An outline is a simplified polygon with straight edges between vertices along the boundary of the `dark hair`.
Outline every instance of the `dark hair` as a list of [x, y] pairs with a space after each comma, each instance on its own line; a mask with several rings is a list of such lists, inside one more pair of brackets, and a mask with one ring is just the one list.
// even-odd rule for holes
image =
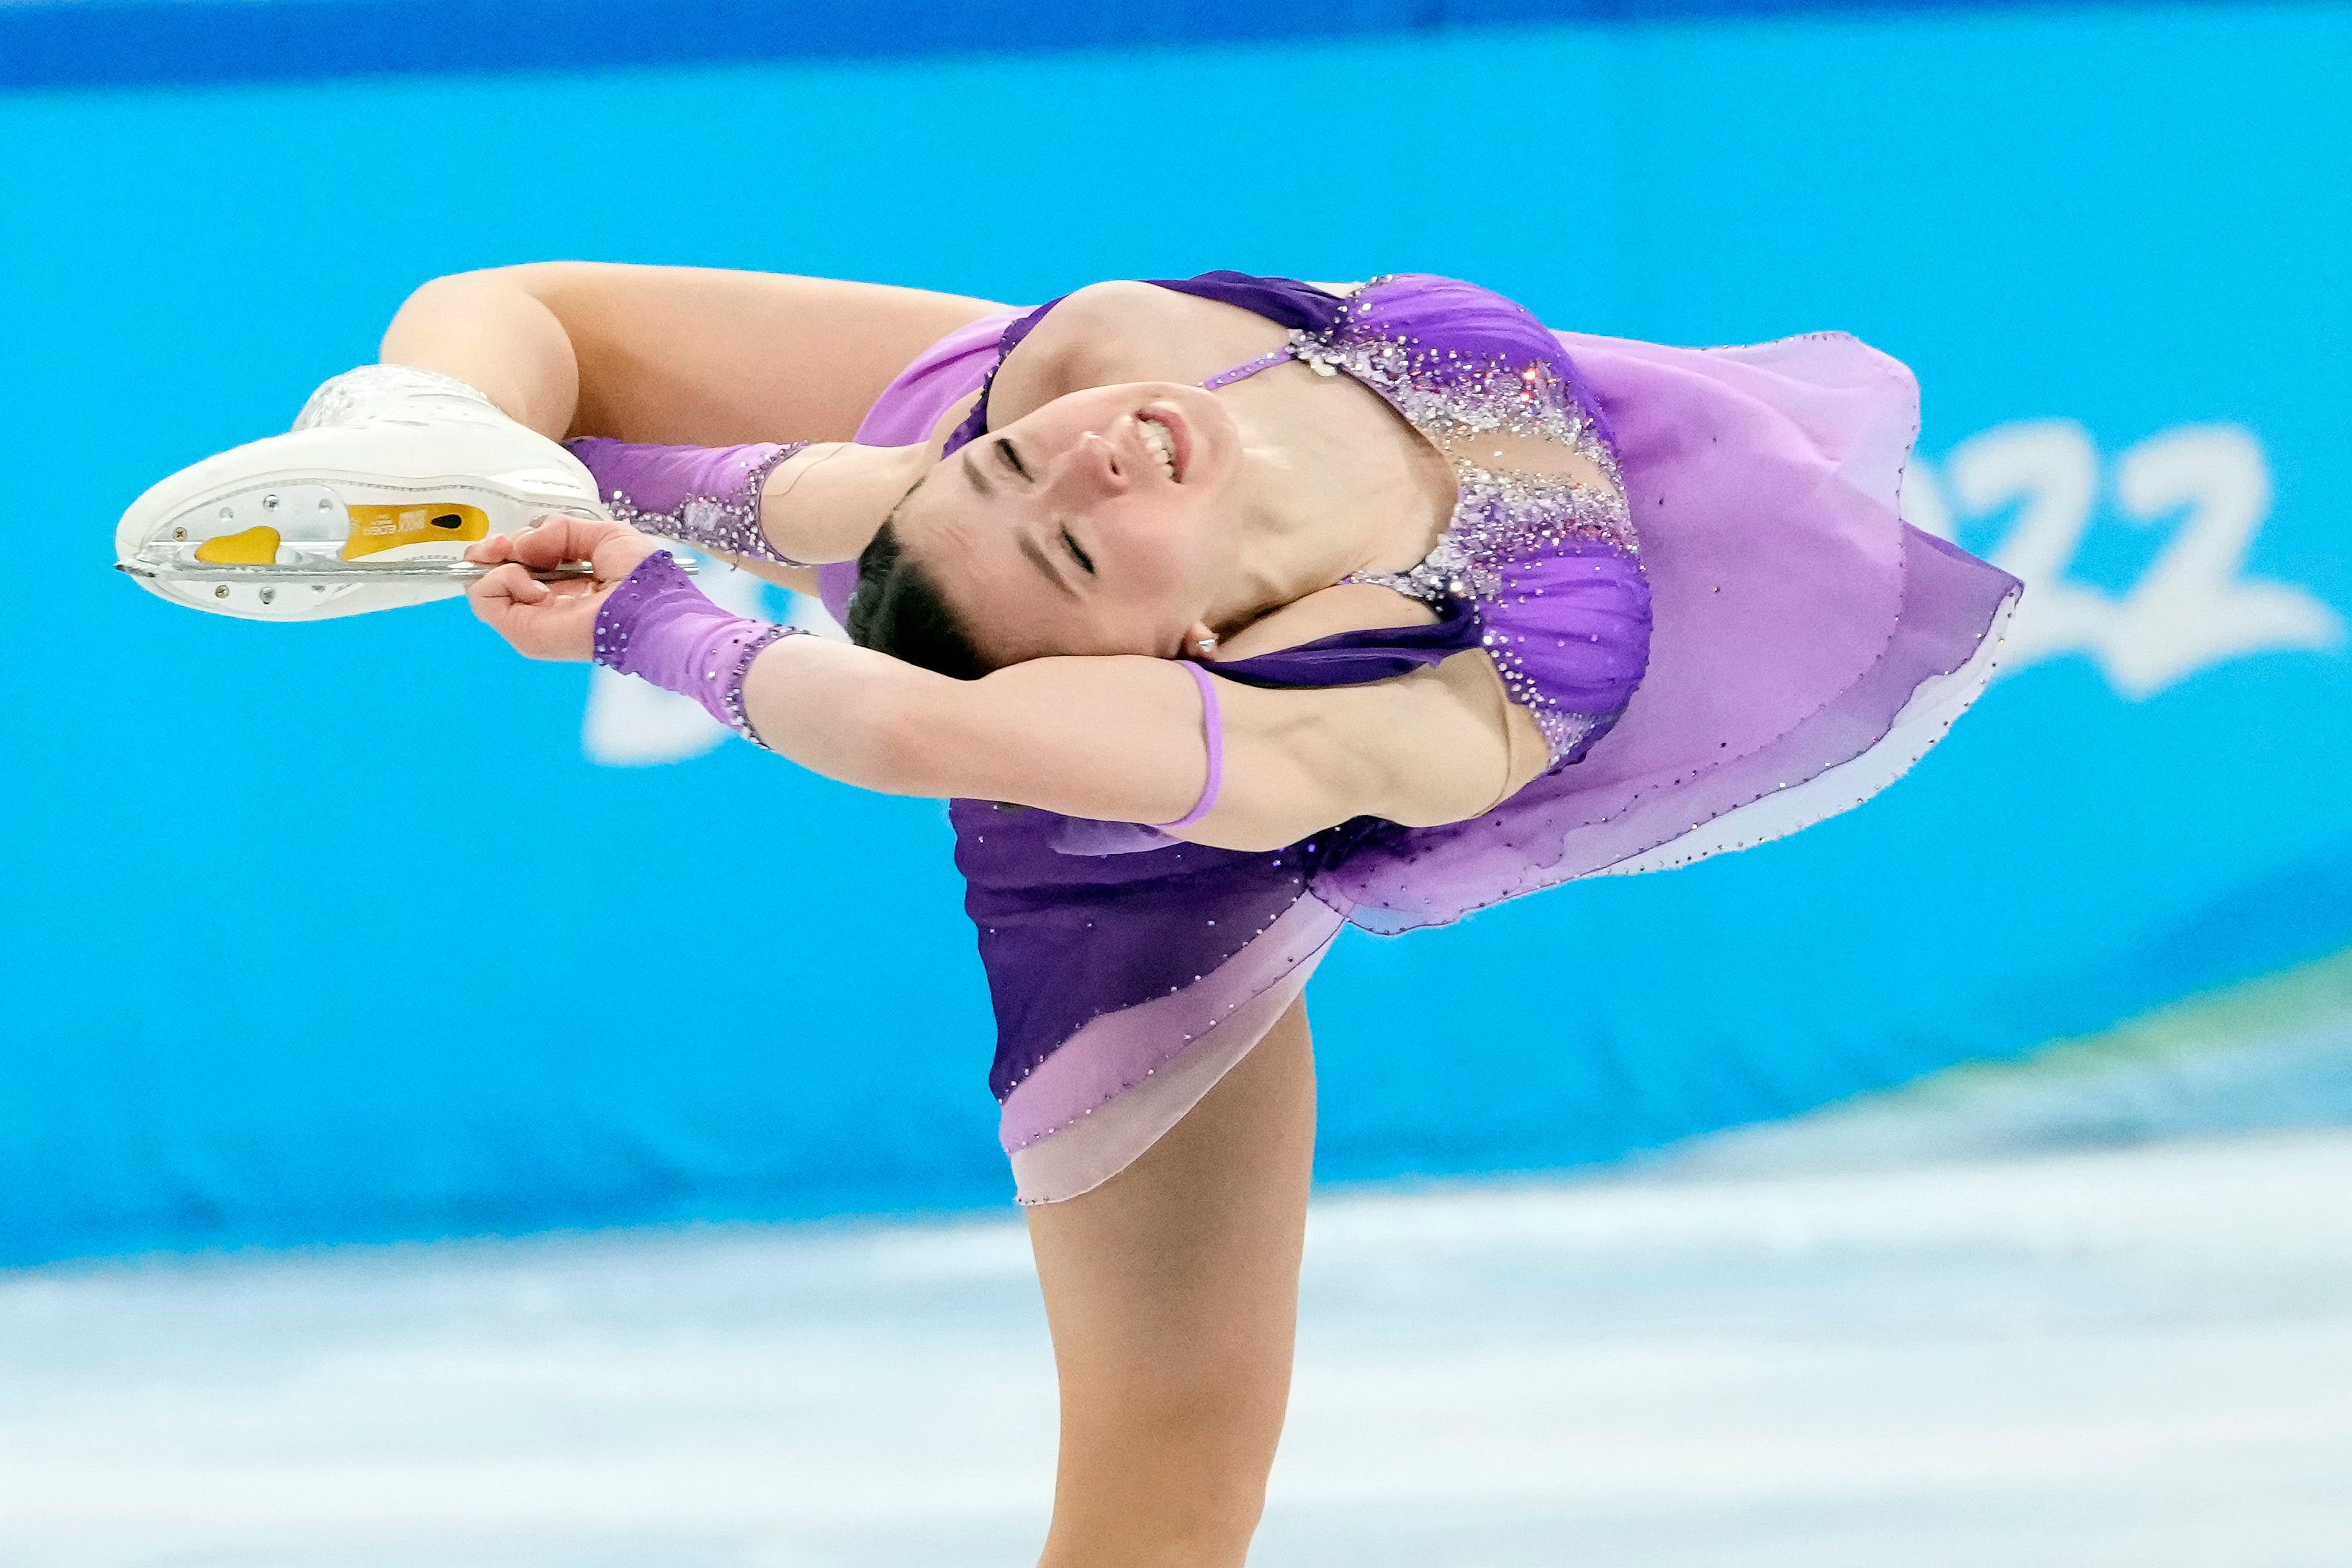
[[933, 578], [905, 554], [897, 529], [895, 507], [857, 559], [857, 583], [846, 612], [846, 629], [855, 643], [956, 679], [977, 679], [991, 669], [959, 616], [945, 600]]

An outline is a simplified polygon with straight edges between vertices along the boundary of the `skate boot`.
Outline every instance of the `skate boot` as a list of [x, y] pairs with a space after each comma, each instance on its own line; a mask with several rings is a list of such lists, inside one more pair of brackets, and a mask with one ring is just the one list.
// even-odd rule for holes
[[436, 373], [396, 365], [370, 365], [336, 376], [312, 394], [289, 433], [249, 443], [195, 464], [152, 487], [129, 508], [116, 532], [117, 564], [152, 592], [178, 604], [250, 620], [316, 620], [428, 602], [460, 595], [479, 571], [461, 560], [468, 545], [492, 533], [515, 532], [545, 513], [604, 518], [593, 478], [564, 447], [509, 418], [472, 386]]

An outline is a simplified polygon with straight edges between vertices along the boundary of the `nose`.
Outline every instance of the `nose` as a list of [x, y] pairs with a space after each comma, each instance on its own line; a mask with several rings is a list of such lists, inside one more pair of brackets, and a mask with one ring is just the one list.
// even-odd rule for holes
[[1096, 431], [1084, 432], [1063, 454], [1047, 479], [1046, 489], [1056, 502], [1076, 505], [1125, 492], [1132, 484], [1133, 471], [1130, 460], [1119, 453], [1113, 442]]

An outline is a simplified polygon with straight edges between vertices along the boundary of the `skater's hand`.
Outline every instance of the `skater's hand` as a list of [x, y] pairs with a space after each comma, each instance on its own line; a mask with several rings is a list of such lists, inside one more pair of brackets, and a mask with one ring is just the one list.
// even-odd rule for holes
[[[467, 592], [475, 614], [522, 654], [534, 659], [584, 661], [592, 657], [595, 619], [606, 595], [661, 546], [657, 541], [621, 523], [550, 515], [515, 535], [494, 535], [471, 546], [466, 559], [492, 567]], [[593, 578], [541, 583], [531, 574], [537, 571], [550, 571], [568, 562], [587, 562], [593, 569]]]

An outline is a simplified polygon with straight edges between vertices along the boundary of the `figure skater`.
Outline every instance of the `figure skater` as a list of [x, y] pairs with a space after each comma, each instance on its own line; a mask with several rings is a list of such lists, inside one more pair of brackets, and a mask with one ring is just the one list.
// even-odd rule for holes
[[[270, 620], [347, 614], [454, 592], [449, 563], [466, 552], [475, 612], [530, 658], [598, 661], [691, 697], [745, 738], [831, 779], [948, 801], [999, 1030], [991, 1085], [1037, 1259], [1060, 1376], [1063, 1437], [1045, 1565], [1241, 1563], [1258, 1518], [1287, 1397], [1316, 1097], [1303, 986], [1342, 924], [1401, 932], [1580, 877], [1660, 868], [1777, 837], [1857, 804], [1905, 772], [1983, 688], [2018, 583], [1899, 518], [1899, 477], [1916, 427], [1916, 386], [1902, 365], [1836, 332], [1706, 352], [1549, 331], [1519, 305], [1465, 281], [1418, 274], [1331, 286], [1234, 273], [1093, 285], [1029, 311], [938, 293], [780, 276], [561, 263], [436, 279], [402, 306], [373, 365], [322, 386], [290, 433], [224, 454], [155, 487], [124, 518], [117, 552], [155, 591], [200, 607]], [[706, 599], [659, 542], [667, 538], [824, 596], [855, 646], [728, 614]], [[730, 947], [762, 916], [696, 898], [695, 915]], [[1462, 975], [1465, 992], [1528, 977]]]

